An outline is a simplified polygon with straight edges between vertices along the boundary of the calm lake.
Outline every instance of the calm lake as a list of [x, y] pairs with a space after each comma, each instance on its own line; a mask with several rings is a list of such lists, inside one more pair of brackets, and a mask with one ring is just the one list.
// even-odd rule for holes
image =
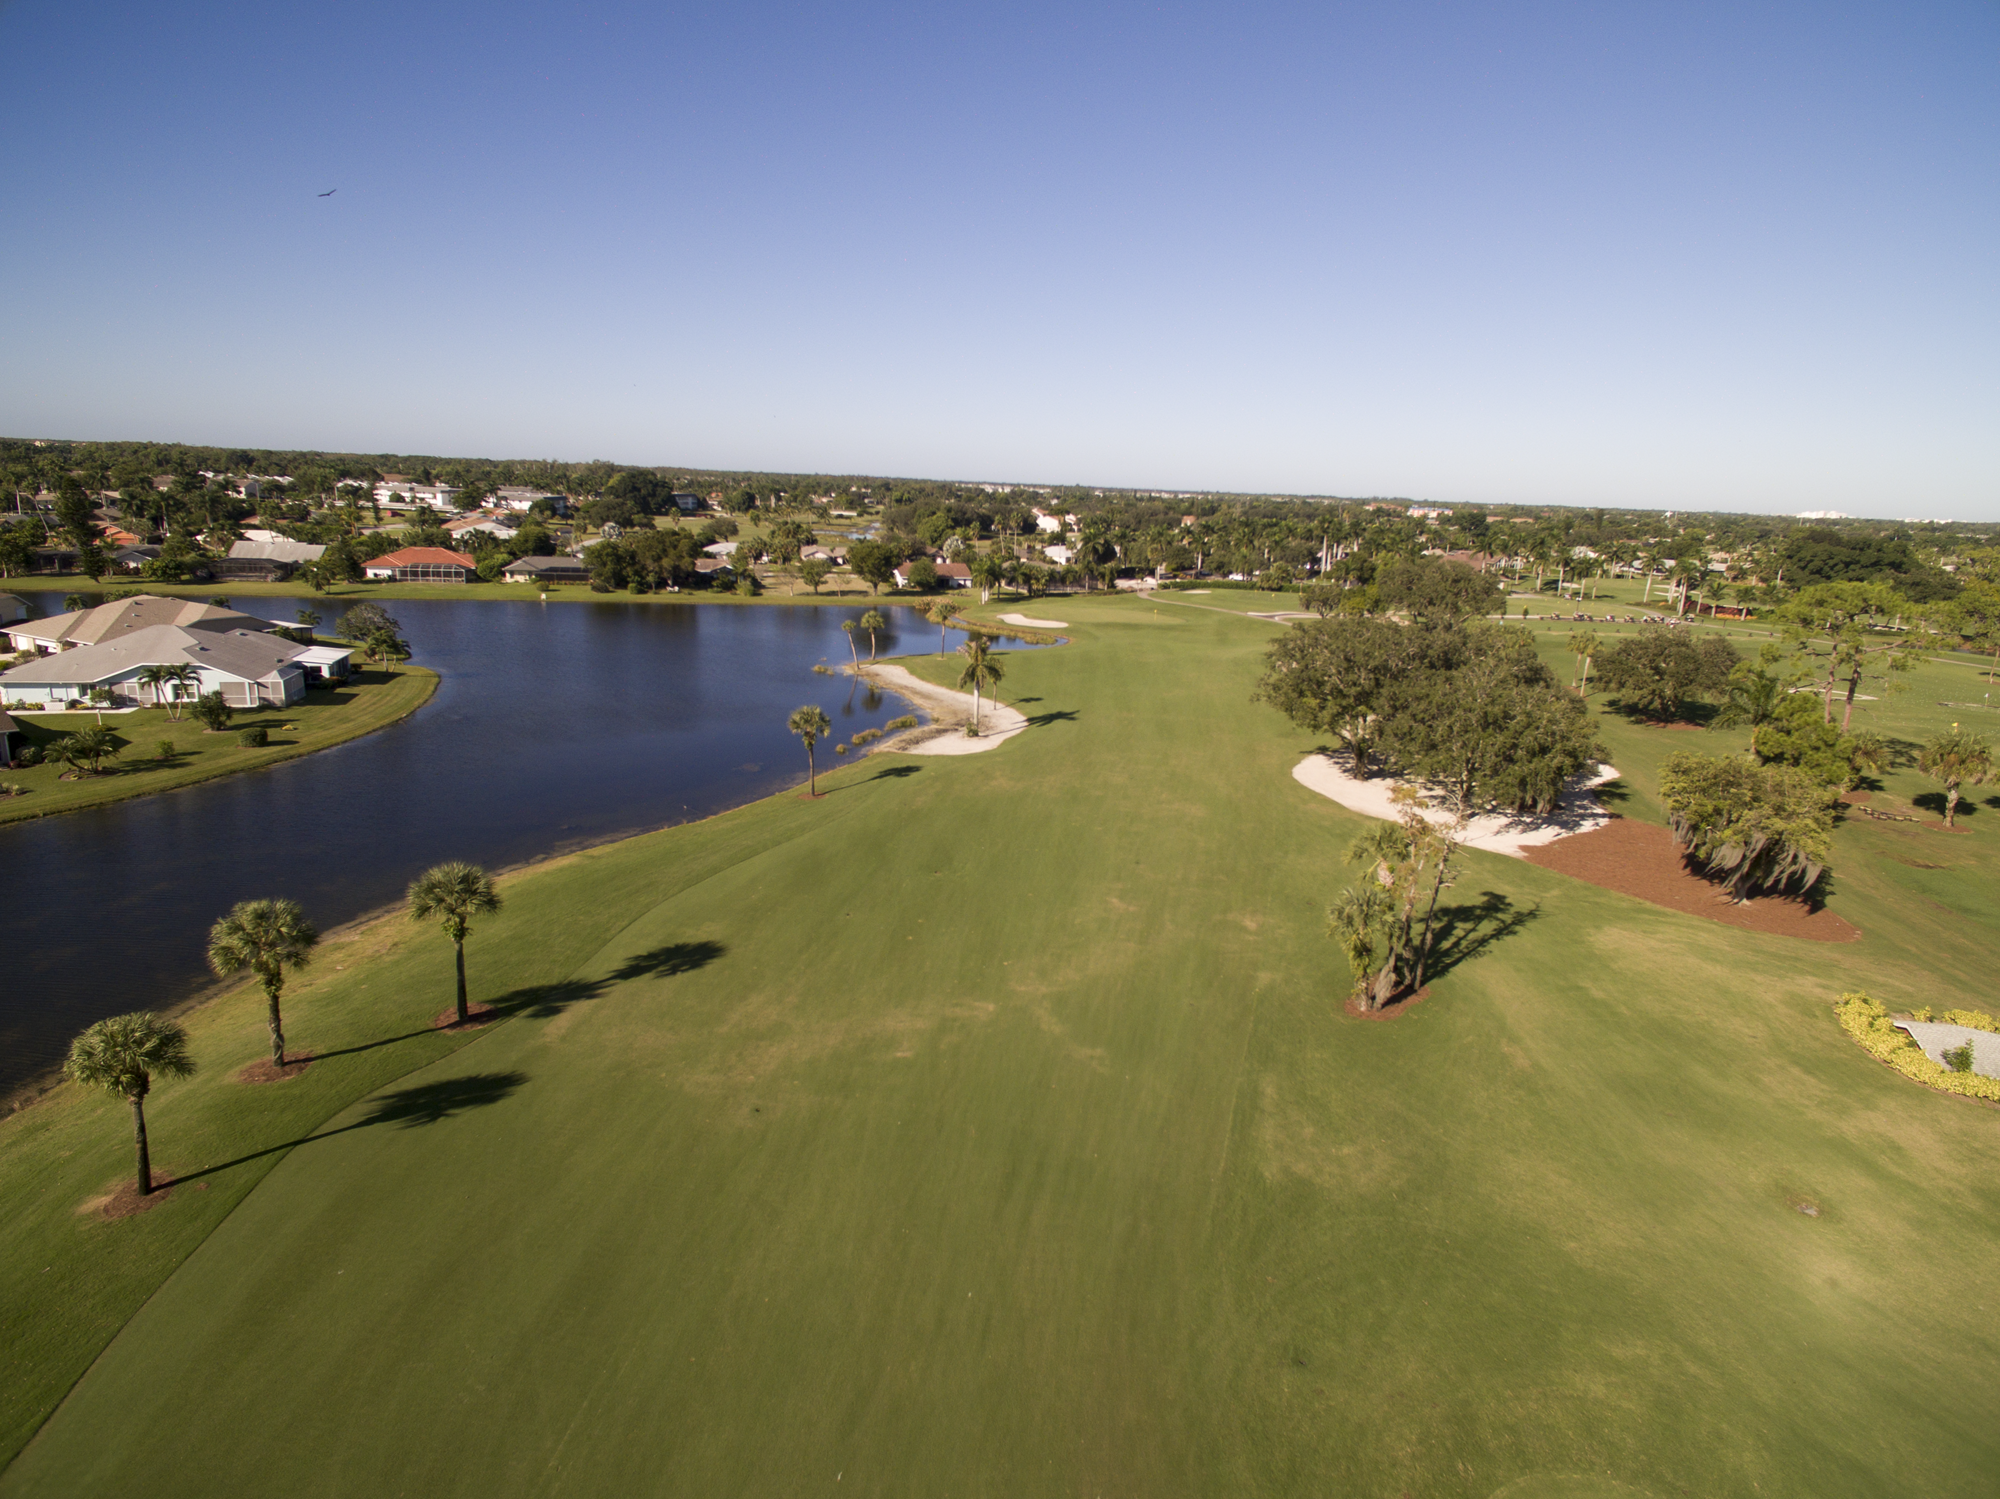
[[[0, 827], [0, 864], [9, 895], [0, 911], [0, 1093], [58, 1061], [77, 1030], [106, 1015], [173, 1004], [206, 984], [206, 930], [238, 899], [283, 896], [298, 900], [322, 931], [398, 900], [415, 873], [447, 858], [498, 868], [579, 846], [716, 813], [804, 780], [806, 755], [784, 724], [791, 709], [816, 701], [831, 717], [836, 741], [914, 710], [847, 677], [815, 675], [811, 666], [849, 658], [841, 624], [866, 608], [522, 601], [389, 601], [419, 662], [442, 673], [438, 694], [413, 716], [380, 732], [279, 766], [108, 807]], [[936, 651], [940, 634], [908, 610], [884, 609], [892, 623], [883, 654]], [[333, 624], [348, 600], [237, 599], [241, 611], [286, 623], [307, 603]], [[52, 615], [63, 596], [14, 589]], [[821, 766], [840, 763], [823, 744]]]

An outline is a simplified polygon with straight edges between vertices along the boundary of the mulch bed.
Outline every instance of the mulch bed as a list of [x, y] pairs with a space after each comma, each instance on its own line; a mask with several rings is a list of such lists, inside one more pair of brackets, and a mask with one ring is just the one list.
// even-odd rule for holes
[[260, 1084], [284, 1081], [300, 1076], [309, 1066], [314, 1059], [314, 1054], [309, 1052], [292, 1053], [283, 1067], [279, 1067], [267, 1058], [242, 1069], [236, 1075], [236, 1082], [247, 1084]]
[[1797, 899], [1763, 898], [1740, 904], [1731, 902], [1716, 885], [1689, 871], [1668, 828], [1616, 817], [1598, 828], [1524, 851], [1529, 862], [1671, 909], [1744, 929], [1820, 942], [1856, 941], [1862, 933], [1830, 910], [1814, 910]]
[[[116, 1221], [148, 1211], [159, 1205], [170, 1196], [176, 1184], [171, 1176], [156, 1173], [154, 1189], [151, 1194], [143, 1196], [138, 1193], [136, 1183], [128, 1178], [105, 1197], [88, 1204], [82, 1209], [106, 1220]], [[209, 1183], [204, 1181], [191, 1184], [191, 1190], [206, 1191]]]
[[1345, 1003], [1345, 1013], [1352, 1018], [1371, 1021], [1384, 1021], [1394, 1019], [1410, 1011], [1430, 995], [1431, 988], [1427, 985], [1414, 993], [1403, 997], [1372, 1012], [1361, 1007], [1361, 1002], [1351, 996]]
[[[477, 1028], [498, 1019], [500, 1014], [493, 1006], [485, 1004], [473, 1004], [468, 1006], [469, 1017], [464, 1028]], [[434, 1029], [446, 1029], [459, 1028], [456, 1007], [436, 1015], [433, 1022]]]

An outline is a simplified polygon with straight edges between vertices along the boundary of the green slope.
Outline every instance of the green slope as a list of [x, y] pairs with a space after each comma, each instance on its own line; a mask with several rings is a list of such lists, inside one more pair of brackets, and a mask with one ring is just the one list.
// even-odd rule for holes
[[[880, 757], [839, 773], [820, 803], [789, 796], [522, 876], [474, 967], [517, 1017], [339, 1112], [247, 1192], [235, 1166], [208, 1178], [235, 1206], [209, 1233], [210, 1204], [187, 1189], [138, 1220], [54, 1226], [91, 1255], [123, 1236], [206, 1233], [3, 1477], [0, 1494], [1387, 1493], [1605, 1493], [1986, 1494], [2000, 1449], [1993, 1367], [2000, 1113], [1918, 1090], [1865, 1058], [1831, 1024], [1833, 994], [1861, 983], [1908, 1003], [1981, 999], [1985, 920], [1959, 915], [1908, 936], [1933, 897], [1872, 872], [1845, 880], [1836, 906], [1870, 935], [1838, 949], [1771, 939], [1658, 910], [1507, 859], [1472, 855], [1455, 899], [1503, 902], [1516, 927], [1469, 953], [1409, 1017], [1377, 1024], [1338, 1015], [1345, 968], [1320, 925], [1355, 818], [1290, 781], [1301, 739], [1246, 696], [1271, 627], [1216, 612], [1064, 600], [1077, 647], [1010, 658], [1006, 695], [1044, 721], [995, 754], [945, 762]], [[379, 968], [322, 977], [321, 1013], [369, 1024], [385, 989], [401, 1014], [438, 1008], [449, 955], [433, 935], [383, 941]], [[280, 1090], [233, 1090], [214, 1075], [163, 1097], [158, 1132], [248, 1130]], [[1990, 892], [1995, 841], [1984, 827], [1948, 842], [1960, 885]], [[50, 1222], [76, 1177], [53, 1165], [35, 1214]], [[117, 1134], [111, 1107], [63, 1101], [83, 1126]], [[1866, 866], [1886, 832], [1865, 826], [1840, 836]], [[7, 1189], [35, 1142], [0, 1138]], [[206, 1044], [256, 1055], [249, 1019]]]

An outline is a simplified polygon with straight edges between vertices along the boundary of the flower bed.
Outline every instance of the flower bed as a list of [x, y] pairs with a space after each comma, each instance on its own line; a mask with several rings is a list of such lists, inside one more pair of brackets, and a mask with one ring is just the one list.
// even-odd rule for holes
[[[1896, 1028], [1885, 1008], [1861, 991], [1843, 994], [1834, 1009], [1840, 1024], [1866, 1052], [1917, 1082], [1947, 1092], [2000, 1103], [2000, 1080], [1969, 1072], [1955, 1072], [1934, 1062], [1908, 1034]], [[1954, 1008], [1934, 1016], [1927, 1008], [1914, 1017], [2000, 1034], [2000, 1020], [1982, 1012]]]

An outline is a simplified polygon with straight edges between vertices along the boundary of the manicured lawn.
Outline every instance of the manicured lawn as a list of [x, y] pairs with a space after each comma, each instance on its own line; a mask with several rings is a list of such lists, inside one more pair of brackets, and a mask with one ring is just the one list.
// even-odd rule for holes
[[[1981, 809], [1962, 836], [1862, 823], [1843, 827], [1837, 909], [1867, 935], [1841, 947], [1770, 938], [1675, 914], [1501, 857], [1473, 854], [1451, 900], [1489, 912], [1422, 1006], [1389, 1023], [1342, 1017], [1345, 967], [1321, 926], [1359, 819], [1289, 779], [1307, 741], [1248, 697], [1270, 624], [1134, 599], [1060, 600], [1074, 647], [1009, 656], [1002, 695], [1039, 722], [996, 753], [950, 760], [876, 756], [828, 776], [819, 802], [793, 795], [521, 873], [471, 946], [475, 990], [514, 1017], [468, 1040], [415, 1032], [449, 1000], [449, 947], [436, 932], [367, 928], [308, 974], [287, 1009], [297, 1046], [338, 1052], [296, 1082], [251, 1089], [227, 1081], [262, 1046], [255, 998], [239, 993], [195, 1015], [203, 1075], [162, 1089], [152, 1116], [159, 1160], [215, 1170], [142, 1216], [108, 1224], [75, 1211], [127, 1166], [121, 1110], [65, 1091], [0, 1127], [0, 1396], [16, 1442], [104, 1348], [47, 1427], [0, 1479], [0, 1494], [1384, 1494], [1588, 1493], [1561, 1474], [1657, 1495], [1988, 1494], [2000, 1455], [1994, 1304], [2000, 1296], [2000, 1112], [1918, 1089], [1865, 1057], [1832, 1022], [1833, 997], [1861, 985], [1894, 1005], [1987, 1003], [2000, 813]], [[1660, 744], [1718, 737], [1605, 722], [1638, 804]]]
[[[166, 708], [104, 714], [103, 725], [117, 737], [121, 754], [104, 762], [101, 774], [63, 780], [69, 768], [55, 761], [0, 773], [0, 779], [24, 788], [21, 795], [0, 797], [0, 823], [47, 815], [142, 796], [269, 765], [364, 735], [408, 715], [428, 700], [439, 683], [435, 671], [408, 665], [357, 669], [347, 686], [310, 690], [301, 702], [284, 708], [238, 709], [225, 732], [211, 733], [184, 712], [176, 722]], [[25, 745], [49, 746], [73, 730], [99, 723], [93, 712], [13, 713], [25, 734], [14, 741], [17, 755]], [[256, 726], [267, 730], [270, 742], [264, 747], [243, 746], [238, 735]], [[170, 739], [175, 753], [163, 759], [157, 746]]]

